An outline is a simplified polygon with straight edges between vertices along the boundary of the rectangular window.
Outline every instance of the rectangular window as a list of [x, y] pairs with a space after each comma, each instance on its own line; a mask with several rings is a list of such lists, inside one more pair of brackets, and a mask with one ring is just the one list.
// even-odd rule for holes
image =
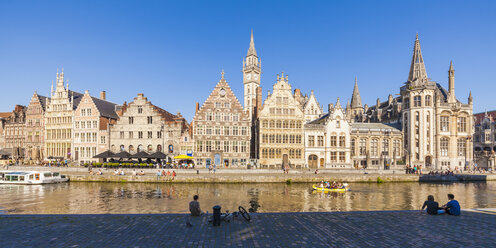
[[460, 157], [464, 157], [466, 153], [466, 142], [464, 138], [459, 138], [457, 142], [457, 148], [458, 156]]
[[345, 147], [345, 144], [346, 140], [345, 136], [339, 136], [339, 147]]
[[449, 116], [441, 116], [440, 119], [440, 130], [444, 132], [448, 132], [449, 130]]
[[337, 162], [337, 152], [331, 152], [331, 154], [330, 158], [331, 162]]
[[238, 136], [238, 127], [234, 126], [233, 128], [232, 126], [232, 135], [234, 136]]
[[378, 154], [378, 141], [377, 139], [373, 139], [371, 142], [371, 156], [377, 156]]
[[152, 131], [148, 131], [148, 138], [151, 139], [152, 139]]
[[466, 132], [466, 118], [464, 117], [459, 117], [457, 121], [457, 131], [460, 132]]
[[310, 147], [314, 147], [315, 145], [315, 136], [311, 135], [312, 136], [308, 136], [308, 146]]
[[230, 127], [226, 126], [224, 128], [224, 134], [225, 136], [229, 136], [230, 133], [229, 129], [230, 131]]
[[440, 143], [440, 150], [441, 156], [447, 157], [448, 155], [449, 146], [449, 142], [448, 138], [441, 138]]
[[421, 96], [414, 96], [414, 107], [420, 107], [421, 105]]
[[161, 131], [157, 131], [157, 138], [162, 138], [162, 132]]
[[215, 150], [221, 150], [221, 141], [215, 141]]
[[129, 139], [133, 139], [133, 132], [131, 131], [129, 131], [128, 134]]
[[101, 144], [105, 144], [106, 142], [106, 137], [105, 136], [101, 136]]
[[223, 144], [224, 145], [223, 148], [223, 152], [224, 152], [228, 153], [230, 149], [229, 150], [230, 146], [229, 147], [230, 143], [229, 141], [224, 141]]
[[337, 145], [337, 136], [331, 136], [330, 139], [330, 146], [332, 147], [336, 147]]
[[366, 140], [364, 139], [360, 139], [359, 144], [359, 150], [360, 150], [359, 152], [360, 156], [365, 156], [367, 152], [366, 145]]
[[148, 116], [147, 119], [147, 123], [149, 124], [153, 124], [153, 117], [152, 116]]
[[382, 154], [386, 156], [389, 155], [389, 141], [388, 139], [384, 139], [382, 143]]
[[324, 137], [322, 136], [318, 136], [317, 139], [317, 143], [318, 147], [324, 147]]
[[129, 117], [128, 120], [129, 120], [129, 124], [133, 124], [134, 122], [134, 118], [133, 117]]
[[339, 152], [339, 162], [345, 162], [345, 152]]
[[138, 107], [138, 112], [140, 115], [143, 111], [143, 110], [142, 106], [138, 106], [137, 109]]
[[211, 152], [212, 148], [212, 146], [211, 141], [206, 141], [205, 151], [207, 152]]
[[122, 130], [120, 133], [120, 139], [124, 139], [124, 133]]
[[94, 129], [98, 128], [97, 125], [97, 121], [93, 121], [93, 127]]

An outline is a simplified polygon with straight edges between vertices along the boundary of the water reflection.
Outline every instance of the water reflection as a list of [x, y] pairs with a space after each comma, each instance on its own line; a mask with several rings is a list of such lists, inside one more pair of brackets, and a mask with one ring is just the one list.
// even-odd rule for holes
[[453, 192], [464, 208], [489, 207], [496, 207], [496, 182], [478, 183], [429, 184], [411, 183], [361, 184], [351, 184], [352, 191], [345, 193], [323, 193], [310, 190], [311, 184], [200, 184], [169, 184], [77, 183], [73, 182], [68, 184], [46, 185], [0, 185], [0, 210], [4, 213], [31, 214], [57, 214], [66, 213], [70, 214], [93, 213], [186, 213], [188, 209], [188, 203], [196, 193], [200, 196], [200, 202], [204, 211], [211, 211], [211, 207], [215, 205], [221, 205], [223, 210], [235, 211], [240, 204], [250, 212], [292, 212], [386, 210], [418, 209], [429, 194], [433, 194], [438, 202], [443, 205], [447, 200], [446, 195]]

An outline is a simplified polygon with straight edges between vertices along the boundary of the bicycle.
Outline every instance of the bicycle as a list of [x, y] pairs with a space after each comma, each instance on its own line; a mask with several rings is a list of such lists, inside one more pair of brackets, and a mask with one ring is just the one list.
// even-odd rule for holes
[[226, 212], [227, 213], [221, 214], [221, 219], [226, 222], [228, 222], [228, 223], [236, 218], [240, 215], [247, 221], [249, 222], [251, 219], [251, 217], [244, 207], [240, 206], [239, 205], [238, 210], [240, 211], [236, 212], [229, 213], [228, 209]]

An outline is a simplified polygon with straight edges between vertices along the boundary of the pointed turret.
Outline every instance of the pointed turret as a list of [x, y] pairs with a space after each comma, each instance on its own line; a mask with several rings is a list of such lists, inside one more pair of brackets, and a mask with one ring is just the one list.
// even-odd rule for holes
[[250, 44], [247, 54], [247, 56], [248, 56], [252, 55], [257, 56], [257, 54], [255, 48], [253, 32], [253, 28], [251, 31], [251, 35]]
[[472, 104], [473, 103], [473, 99], [471, 91], [470, 90], [468, 100], [468, 104]]
[[452, 60], [450, 63], [449, 72], [448, 70], [449, 76], [449, 90], [448, 88], [449, 94], [449, 98], [450, 102], [454, 102], [456, 101], [455, 92], [455, 69], [454, 71]]
[[342, 108], [341, 104], [340, 103], [340, 99], [338, 96], [337, 101], [335, 107], [338, 108]]
[[357, 77], [355, 77], [355, 82], [352, 96], [351, 101], [351, 107], [354, 108], [360, 108], [364, 107], [362, 105], [360, 94], [358, 88], [357, 81]]
[[427, 80], [427, 75], [425, 67], [423, 58], [422, 56], [420, 43], [418, 38], [418, 34], [417, 33], [416, 38], [414, 45], [413, 55], [408, 79], [408, 82], [414, 82], [421, 83]]

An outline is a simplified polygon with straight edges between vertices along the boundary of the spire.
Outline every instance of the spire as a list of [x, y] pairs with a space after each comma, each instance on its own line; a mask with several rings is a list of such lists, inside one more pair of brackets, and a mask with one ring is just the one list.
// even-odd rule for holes
[[473, 100], [472, 94], [470, 90], [468, 100], [468, 104], [472, 104]]
[[355, 83], [351, 100], [351, 107], [354, 108], [362, 108], [362, 106], [360, 94], [358, 88], [357, 81], [357, 77], [355, 77]]
[[257, 56], [257, 54], [255, 48], [253, 32], [253, 28], [251, 31], [251, 35], [250, 44], [247, 54], [247, 56], [248, 56], [252, 55]]
[[452, 61], [451, 60], [449, 70], [448, 72], [449, 76], [448, 80], [449, 84], [448, 93], [449, 91], [449, 98], [450, 102], [454, 102], [456, 101], [455, 94], [455, 77], [453, 65]]
[[348, 100], [347, 99], [346, 110], [349, 110], [350, 108], [350, 101]]
[[421, 51], [420, 43], [418, 38], [418, 34], [417, 33], [416, 38], [414, 45], [413, 55], [408, 79], [409, 82], [413, 82], [417, 80], [421, 80], [419, 81], [422, 82], [427, 79], [427, 75]]
[[338, 108], [342, 108], [340, 103], [340, 99], [338, 96], [337, 101], [335, 107]]
[[224, 74], [225, 74], [223, 69], [222, 68], [221, 75], [221, 81], [225, 81]]

